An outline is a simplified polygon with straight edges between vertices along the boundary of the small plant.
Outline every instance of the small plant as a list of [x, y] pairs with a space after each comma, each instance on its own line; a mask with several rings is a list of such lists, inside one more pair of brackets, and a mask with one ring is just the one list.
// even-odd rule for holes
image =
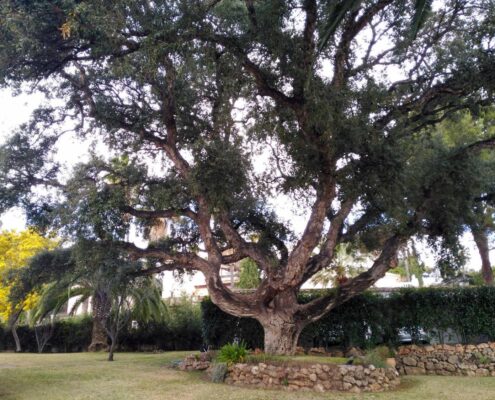
[[246, 343], [242, 341], [238, 343], [225, 344], [220, 350], [217, 357], [217, 361], [226, 363], [231, 364], [243, 362], [245, 361], [248, 354]]
[[289, 384], [288, 378], [286, 377], [285, 377], [281, 380], [281, 384], [284, 386], [288, 386]]
[[378, 354], [385, 360], [385, 359], [395, 357], [395, 352], [393, 349], [383, 345], [375, 348], [372, 350], [374, 351]]
[[363, 364], [368, 365], [373, 365], [378, 368], [387, 368], [386, 359], [393, 355], [390, 349], [385, 346], [380, 346], [368, 351], [362, 360]]
[[477, 352], [473, 354], [478, 363], [481, 364], [486, 365], [484, 364], [489, 364], [491, 361], [490, 357], [478, 352]]

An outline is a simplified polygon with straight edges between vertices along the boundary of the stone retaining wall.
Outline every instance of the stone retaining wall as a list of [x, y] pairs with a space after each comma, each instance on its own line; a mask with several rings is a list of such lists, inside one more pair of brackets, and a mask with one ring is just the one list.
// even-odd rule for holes
[[396, 357], [397, 369], [401, 374], [412, 375], [442, 375], [449, 376], [453, 375], [476, 376], [495, 376], [495, 343], [485, 343], [476, 345], [453, 345], [401, 346], [398, 350]]
[[210, 359], [204, 354], [206, 353], [202, 353], [199, 356], [193, 355], [186, 357], [179, 365], [179, 369], [183, 371], [199, 371], [206, 370], [210, 367], [211, 363]]
[[252, 386], [262, 388], [269, 388], [293, 390], [312, 390], [320, 392], [331, 391], [347, 391], [356, 393], [365, 392], [377, 392], [391, 389], [400, 384], [399, 372], [392, 368], [376, 368], [372, 366], [337, 365], [331, 364], [310, 364], [306, 366], [296, 365], [271, 365], [261, 363], [257, 364], [235, 364], [229, 368], [226, 383], [244, 386]]

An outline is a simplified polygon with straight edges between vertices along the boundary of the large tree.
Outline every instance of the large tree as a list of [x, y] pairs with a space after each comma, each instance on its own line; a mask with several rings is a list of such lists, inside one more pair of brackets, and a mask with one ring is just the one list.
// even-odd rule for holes
[[[213, 0], [209, 1], [119, 0], [104, 2], [97, 0], [3, 0], [0, 6], [0, 84], [22, 90], [31, 86], [60, 101], [36, 111], [31, 122], [18, 131], [2, 149], [0, 207], [25, 206], [31, 222], [67, 235], [117, 243], [135, 257], [151, 259], [151, 265], [142, 274], [171, 270], [201, 271], [205, 276], [212, 301], [229, 314], [257, 319], [265, 330], [265, 350], [270, 353], [293, 353], [301, 329], [370, 286], [394, 265], [398, 249], [414, 234], [428, 234], [445, 260], [455, 260], [458, 233], [474, 198], [490, 191], [472, 155], [495, 144], [493, 137], [447, 149], [428, 129], [462, 109], [473, 110], [492, 103], [495, 85], [494, 0], [447, 0], [442, 2], [394, 0], [321, 1], [315, 0]], [[331, 268], [336, 245], [358, 241], [379, 254], [370, 269], [341, 284], [336, 291], [305, 304], [299, 304], [296, 296], [302, 284], [324, 268]], [[68, 130], [97, 141], [96, 149], [106, 146], [116, 158], [96, 155], [76, 168], [68, 179], [51, 157], [61, 135]], [[222, 282], [220, 267], [248, 257], [258, 265], [262, 280], [254, 292], [237, 293]], [[159, 217], [172, 220], [169, 236], [142, 249], [125, 240], [130, 224], [147, 231]], [[292, 200], [307, 216], [306, 228], [293, 232], [283, 212], [270, 205], [277, 196]], [[39, 187], [52, 187], [45, 197]]]

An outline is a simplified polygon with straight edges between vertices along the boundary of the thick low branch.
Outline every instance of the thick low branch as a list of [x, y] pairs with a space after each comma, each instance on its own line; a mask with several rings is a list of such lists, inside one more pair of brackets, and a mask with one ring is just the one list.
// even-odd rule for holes
[[232, 225], [226, 213], [221, 213], [218, 217], [218, 224], [233, 248], [240, 254], [242, 254], [251, 258], [260, 266], [263, 271], [268, 272], [273, 263], [273, 259], [267, 256], [255, 243], [247, 242], [244, 239]]
[[339, 211], [331, 221], [331, 224], [326, 235], [326, 239], [322, 245], [319, 254], [311, 257], [306, 266], [306, 269], [300, 283], [301, 285], [319, 271], [329, 266], [333, 258], [335, 247], [337, 246], [343, 225], [345, 220], [351, 211], [354, 203], [354, 199], [349, 199], [344, 201]]
[[396, 257], [398, 249], [405, 243], [406, 238], [399, 235], [395, 235], [388, 239], [384, 246], [380, 255], [375, 261], [370, 269], [360, 274], [356, 277], [343, 284], [335, 290], [337, 292], [319, 298], [314, 300], [309, 303], [299, 306], [298, 314], [312, 322], [316, 321], [322, 317], [332, 309], [345, 302], [354, 296], [364, 291], [385, 275], [388, 270], [393, 267]]
[[205, 260], [197, 255], [197, 254], [185, 252], [176, 252], [170, 251], [156, 247], [141, 248], [132, 243], [120, 241], [122, 242], [111, 242], [110, 245], [114, 245], [127, 252], [131, 257], [136, 259], [143, 258], [153, 258], [164, 262], [162, 270], [158, 266], [155, 272], [158, 272], [169, 269], [168, 265], [173, 265], [177, 268], [180, 268], [205, 272], [209, 272], [211, 267], [207, 260]]
[[296, 287], [304, 275], [307, 261], [313, 251], [318, 244], [323, 234], [323, 225], [332, 202], [336, 194], [335, 182], [324, 182], [318, 194], [310, 215], [306, 228], [294, 249], [289, 256], [284, 273], [281, 290], [288, 287]]

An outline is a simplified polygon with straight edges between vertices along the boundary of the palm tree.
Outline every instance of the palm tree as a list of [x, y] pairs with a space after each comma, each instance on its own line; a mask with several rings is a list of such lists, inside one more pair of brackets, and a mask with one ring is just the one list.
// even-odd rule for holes
[[[56, 279], [45, 282], [42, 287], [40, 299], [31, 316], [32, 323], [39, 324], [46, 321], [48, 317], [57, 315], [68, 302], [69, 298], [78, 298], [68, 312], [73, 315], [82, 303], [91, 299], [93, 322], [91, 343], [88, 348], [89, 351], [95, 351], [108, 350], [108, 337], [110, 339], [112, 354], [117, 341], [118, 332], [130, 318], [144, 322], [162, 319], [166, 311], [166, 306], [161, 297], [161, 283], [155, 278], [150, 276], [142, 277], [135, 277], [134, 272], [142, 267], [140, 263], [132, 262], [121, 257], [120, 253], [107, 249], [101, 253], [99, 246], [91, 245], [91, 252], [87, 252], [89, 247], [80, 243], [66, 253], [71, 259], [64, 262], [65, 268], [56, 268], [60, 272]], [[46, 253], [43, 259], [47, 263]]]

